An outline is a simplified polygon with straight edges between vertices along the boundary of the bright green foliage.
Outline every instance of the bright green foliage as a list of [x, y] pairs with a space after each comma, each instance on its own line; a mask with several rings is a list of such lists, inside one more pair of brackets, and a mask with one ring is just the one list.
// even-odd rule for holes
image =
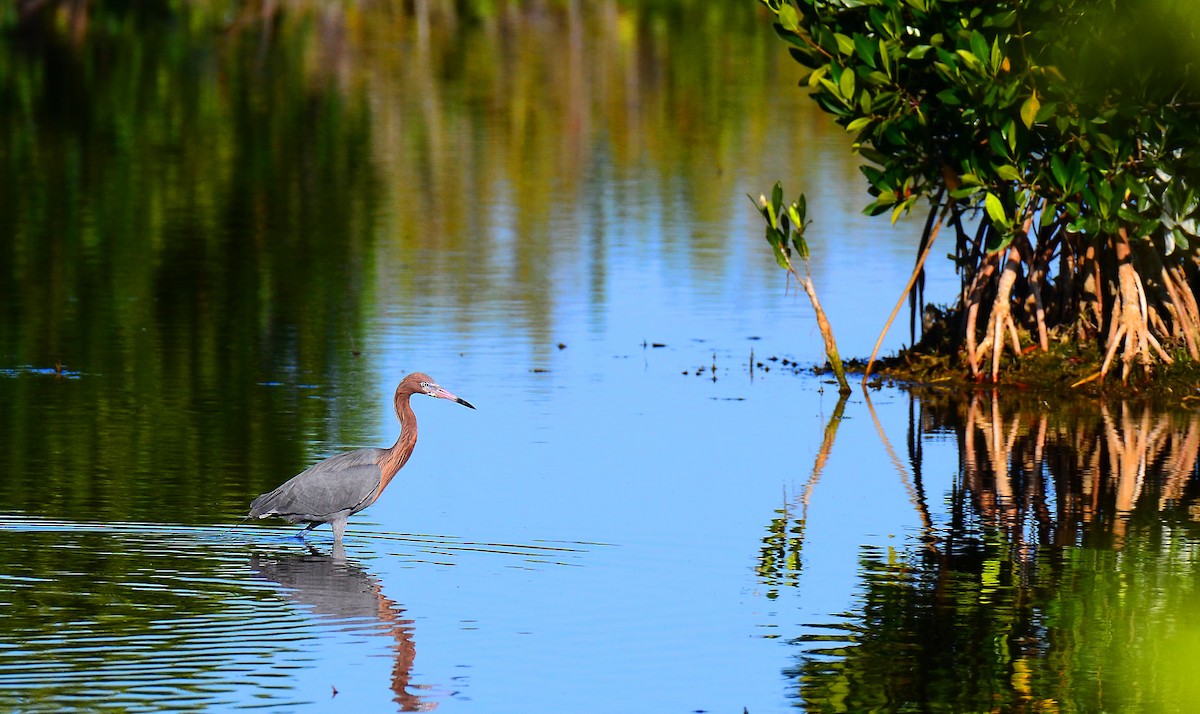
[[803, 82], [814, 90], [813, 98], [855, 136], [855, 149], [870, 163], [862, 167], [876, 199], [866, 208], [871, 214], [905, 211], [943, 186], [967, 206], [983, 204], [997, 232], [988, 249], [1006, 246], [1013, 231], [1047, 202], [1047, 223], [1063, 211], [1078, 231], [1091, 235], [1109, 234], [1126, 225], [1136, 237], [1171, 233], [1177, 247], [1185, 247], [1195, 235], [1194, 212], [1197, 206], [1191, 176], [1196, 173], [1200, 94], [1189, 54], [1197, 51], [1196, 25], [1183, 2], [1117, 3], [1107, 0], [1018, 0], [1014, 2], [958, 2], [954, 0], [795, 0], [763, 0], [779, 16], [776, 29], [798, 61], [812, 71]]
[[[804, 234], [808, 224], [806, 197], [801, 193], [797, 200], [785, 206], [783, 202], [783, 187], [778, 181], [772, 191], [771, 200], [762, 195], [756, 204], [767, 225], [765, 237], [772, 247], [778, 265], [787, 271], [798, 280], [810, 299], [825, 344], [826, 354], [833, 372], [839, 384], [839, 392], [844, 396], [850, 392], [832, 328], [820, 305], [816, 290], [807, 268], [809, 252]], [[792, 261], [792, 249], [805, 264], [803, 274]]]
[[793, 247], [801, 260], [807, 261], [809, 257], [808, 247], [803, 234], [808, 226], [806, 197], [801, 193], [797, 200], [788, 205], [783, 204], [783, 185], [777, 181], [772, 191], [771, 200], [762, 197], [756, 202], [750, 196], [766, 222], [766, 240], [772, 246], [778, 265], [785, 270], [795, 270], [791, 260]]
[[[872, 215], [890, 212], [893, 221], [923, 199], [951, 203], [960, 244], [955, 254], [964, 273], [964, 288], [982, 261], [1016, 241], [1029, 263], [1033, 254], [1078, 256], [1094, 247], [1101, 255], [1112, 249], [1114, 235], [1137, 251], [1152, 250], [1163, 262], [1178, 261], [1196, 245], [1200, 176], [1200, 80], [1195, 62], [1200, 56], [1200, 23], [1191, 0], [761, 0], [777, 17], [775, 29], [797, 61], [812, 71], [800, 82], [811, 89], [813, 99], [852, 134], [873, 199], [865, 210]], [[965, 234], [962, 221], [978, 217], [983, 225], [973, 240]]]

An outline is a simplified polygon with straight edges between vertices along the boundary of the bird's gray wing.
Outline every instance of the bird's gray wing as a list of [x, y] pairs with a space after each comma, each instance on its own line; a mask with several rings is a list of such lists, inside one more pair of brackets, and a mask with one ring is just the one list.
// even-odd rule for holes
[[249, 517], [281, 516], [293, 522], [325, 522], [339, 515], [348, 515], [364, 507], [378, 488], [382, 478], [381, 469], [376, 462], [378, 449], [362, 449], [332, 457], [317, 463], [270, 492], [260, 496], [251, 503]]

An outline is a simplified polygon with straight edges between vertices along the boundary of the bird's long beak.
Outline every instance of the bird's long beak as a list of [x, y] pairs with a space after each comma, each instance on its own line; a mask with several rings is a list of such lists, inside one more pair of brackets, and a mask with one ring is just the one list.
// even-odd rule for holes
[[472, 404], [448, 391], [440, 386], [435, 386], [429, 395], [438, 398], [450, 400], [472, 409], [476, 409]]

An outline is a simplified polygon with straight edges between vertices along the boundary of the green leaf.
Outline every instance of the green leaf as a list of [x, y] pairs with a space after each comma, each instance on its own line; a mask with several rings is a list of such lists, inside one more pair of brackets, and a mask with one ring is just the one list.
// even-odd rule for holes
[[793, 203], [787, 207], [787, 214], [794, 227], [794, 231], [798, 232], [803, 232], [804, 226], [802, 219], [797, 208], [797, 204]]
[[937, 98], [944, 104], [955, 106], [960, 106], [962, 103], [958, 97], [956, 90], [953, 88], [947, 88], [937, 93]]
[[770, 226], [766, 227], [765, 235], [766, 241], [775, 247], [778, 243], [781, 235], [777, 230]]
[[850, 122], [846, 127], [847, 132], [856, 132], [865, 127], [873, 121], [873, 117], [860, 117]]
[[1134, 211], [1124, 206], [1118, 207], [1117, 216], [1131, 224], [1137, 224], [1142, 222], [1142, 217]]
[[781, 182], [776, 182], [772, 191], [771, 202], [772, 214], [779, 217], [783, 199], [783, 191]]
[[824, 78], [828, 71], [827, 66], [821, 66], [814, 70], [807, 78], [807, 83], [810, 88], [816, 88], [820, 81]]
[[1011, 165], [1003, 165], [996, 168], [996, 172], [999, 177], [1008, 181], [1021, 182], [1022, 178], [1021, 175], [1015, 166]]
[[796, 232], [793, 236], [793, 244], [795, 247], [800, 258], [806, 261], [809, 259], [809, 250], [806, 242], [802, 234]]
[[961, 57], [969, 68], [977, 72], [982, 71], [983, 65], [981, 60], [970, 51], [969, 50], [956, 50], [956, 54]]
[[906, 200], [897, 204], [893, 209], [891, 216], [891, 223], [894, 225], [897, 221], [902, 213], [906, 213], [916, 199], [916, 197], [914, 196]]
[[1051, 163], [1051, 171], [1057, 187], [1065, 191], [1069, 178], [1066, 168], [1057, 154], [1051, 156], [1050, 165]]
[[876, 57], [877, 45], [871, 42], [869, 38], [861, 34], [855, 34], [853, 40], [854, 45], [857, 55], [872, 68], [877, 68]]
[[787, 252], [787, 247], [784, 236], [775, 228], [768, 226], [766, 229], [766, 239], [771, 244], [777, 263], [782, 268], [787, 270], [790, 266], [790, 261]]
[[970, 39], [971, 53], [978, 59], [981, 64], [989, 62], [990, 56], [989, 48], [986, 40], [981, 33], [976, 30], [972, 32]]
[[985, 247], [986, 253], [995, 253], [1008, 247], [1012, 241], [1014, 236], [1012, 231], [1007, 229], [993, 231]]
[[986, 210], [993, 223], [999, 226], [1006, 226], [1010, 223], [1001, 201], [994, 193], [987, 192], [985, 196], [985, 204]]
[[855, 73], [848, 69], [843, 72], [839, 83], [839, 87], [843, 96], [848, 100], [853, 98], [855, 86]]
[[933, 48], [929, 45], [917, 45], [908, 51], [906, 55], [907, 59], [921, 59]]
[[836, 41], [839, 52], [844, 55], [850, 55], [854, 53], [855, 49], [853, 40], [849, 37], [840, 33], [835, 33], [834, 37]]
[[893, 191], [885, 191], [880, 193], [876, 200], [866, 206], [863, 210], [864, 213], [871, 216], [879, 215], [885, 211], [896, 202], [896, 193]]
[[1177, 226], [1172, 232], [1177, 247], [1185, 251], [1189, 249], [1188, 237], [1184, 231]]
[[1040, 106], [1036, 91], [1035, 89], [1022, 105], [1020, 111], [1020, 116], [1027, 129], [1031, 129], [1035, 123]]
[[781, 25], [786, 29], [793, 33], [799, 33], [799, 28], [798, 15], [796, 9], [790, 4], [785, 2], [780, 8], [778, 16]]
[[1040, 213], [1039, 227], [1044, 228], [1050, 225], [1056, 218], [1056, 214], [1052, 205], [1046, 205]]

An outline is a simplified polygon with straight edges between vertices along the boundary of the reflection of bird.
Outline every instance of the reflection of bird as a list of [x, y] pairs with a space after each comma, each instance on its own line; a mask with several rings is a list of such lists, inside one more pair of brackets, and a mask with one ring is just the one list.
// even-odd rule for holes
[[402, 618], [404, 613], [400, 605], [384, 595], [379, 581], [360, 567], [346, 560], [344, 548], [335, 543], [332, 555], [325, 555], [310, 546], [308, 553], [282, 556], [252, 555], [250, 565], [255, 574], [282, 586], [284, 595], [291, 601], [307, 609], [314, 615], [340, 620], [359, 631], [356, 625], [364, 621], [377, 622], [381, 632], [393, 640], [392, 647], [396, 654], [390, 686], [401, 711], [427, 711], [436, 707], [437, 703], [425, 701], [408, 691], [415, 657], [415, 645], [412, 635], [412, 620]]
[[270, 492], [260, 495], [251, 504], [248, 518], [282, 517], [293, 523], [306, 522], [305, 532], [323, 523], [330, 523], [334, 531], [336, 543], [341, 543], [348, 517], [372, 504], [411, 455], [417, 439], [417, 422], [409, 400], [413, 394], [422, 393], [436, 398], [447, 399], [474, 409], [473, 405], [439, 386], [427, 375], [418, 372], [405, 376], [395, 391], [394, 406], [401, 425], [401, 435], [390, 449], [367, 448], [339, 454], [319, 462]]

